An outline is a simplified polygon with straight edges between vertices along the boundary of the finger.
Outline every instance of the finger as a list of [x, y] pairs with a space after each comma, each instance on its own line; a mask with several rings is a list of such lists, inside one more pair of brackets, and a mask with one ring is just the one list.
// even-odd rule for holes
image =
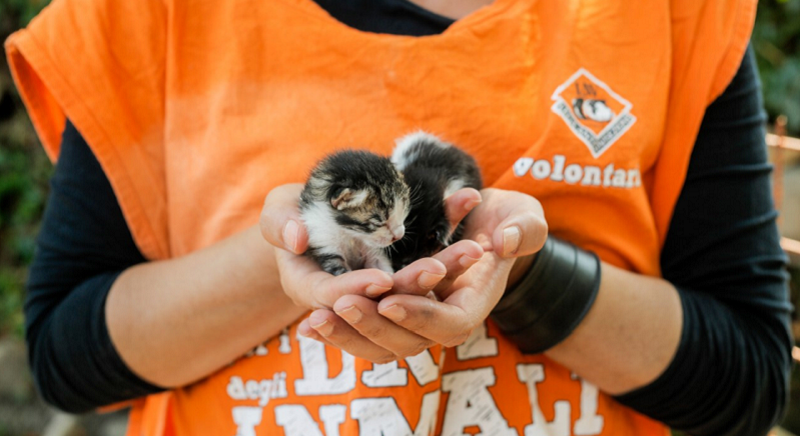
[[548, 230], [542, 207], [538, 200], [531, 196], [514, 191], [507, 191], [489, 188], [482, 191], [483, 201], [467, 224], [466, 235], [482, 244], [485, 249], [493, 251], [504, 258], [517, 257], [532, 254], [538, 251], [545, 242]]
[[431, 290], [438, 293], [445, 290], [462, 274], [481, 259], [484, 251], [478, 243], [468, 240], [462, 240], [446, 248], [432, 257], [418, 260], [393, 275], [395, 286], [390, 294], [400, 293], [424, 296]]
[[[319, 341], [347, 352], [355, 356], [377, 363], [387, 363], [407, 356], [403, 354], [397, 354], [393, 351], [374, 342], [335, 313], [328, 310], [316, 310], [306, 320], [302, 321], [298, 327], [298, 332], [302, 335]], [[375, 312], [374, 317], [382, 319], [391, 330], [401, 331], [405, 329], [391, 323]], [[423, 338], [418, 337], [410, 340], [427, 344], [431, 343]], [[391, 332], [390, 336], [397, 336], [396, 332]], [[406, 335], [413, 336], [412, 334], [406, 331]], [[387, 333], [377, 333], [382, 336]]]
[[334, 331], [337, 316], [330, 310], [326, 309], [316, 309], [307, 317], [298, 324], [298, 333], [303, 336], [322, 341]]
[[472, 188], [462, 188], [445, 198], [445, 212], [451, 227], [449, 228], [454, 229], [465, 216], [481, 202], [481, 196], [480, 192]]
[[332, 307], [335, 301], [344, 295], [353, 294], [362, 295], [373, 298], [389, 291], [393, 286], [393, 281], [391, 276], [385, 272], [375, 269], [367, 269], [348, 272], [338, 276], [334, 276], [320, 269], [319, 265], [308, 257], [295, 255], [279, 248], [276, 252], [276, 259], [279, 268], [282, 287], [286, 293], [297, 304], [303, 307], [315, 309]]
[[542, 213], [536, 213], [528, 209], [515, 209], [497, 227], [492, 236], [492, 243], [494, 247], [502, 247], [502, 250], [496, 250], [500, 256], [504, 258], [526, 256], [538, 252], [544, 244], [548, 233], [548, 227]]
[[479, 243], [469, 240], [462, 240], [446, 248], [433, 256], [433, 258], [439, 260], [446, 268], [447, 273], [443, 279], [438, 283], [434, 289], [440, 297], [445, 298], [441, 293], [448, 289], [457, 278], [480, 260], [484, 253], [483, 249]]
[[266, 197], [259, 221], [261, 231], [264, 238], [271, 244], [277, 247], [286, 249], [296, 254], [302, 253], [307, 249], [308, 239], [307, 233], [301, 219], [298, 205], [303, 186], [302, 184], [286, 184], [273, 189]]
[[468, 315], [461, 307], [437, 301], [423, 297], [407, 295], [394, 295], [382, 300], [378, 303], [378, 313], [400, 326], [434, 343], [438, 343], [451, 347], [459, 345], [467, 339], [472, 330], [480, 321]]
[[[390, 360], [416, 355], [433, 345], [432, 341], [405, 329], [399, 326], [378, 313], [376, 302], [356, 295], [349, 295], [341, 298], [334, 304], [333, 310], [363, 337], [380, 349], [389, 351], [391, 355], [383, 358]], [[357, 339], [351, 338], [352, 342]], [[425, 298], [416, 296], [416, 298]]]
[[394, 285], [392, 293], [400, 293], [418, 295], [425, 295], [435, 287], [447, 275], [447, 267], [440, 261], [433, 258], [423, 258], [414, 262], [402, 269], [396, 272], [393, 277]]
[[298, 333], [304, 336], [318, 341], [332, 347], [338, 348], [355, 356], [377, 363], [385, 363], [394, 359], [394, 354], [389, 351], [378, 346], [367, 339], [332, 311], [328, 310], [313, 311], [310, 316], [298, 325]]
[[457, 345], [465, 340], [474, 327], [484, 321], [501, 296], [510, 270], [514, 261], [499, 258], [495, 253], [485, 253], [480, 262], [472, 266], [467, 274], [461, 276], [453, 284], [446, 298], [440, 301], [409, 295], [391, 295], [381, 300], [378, 304], [379, 313], [401, 326], [432, 341], [449, 346]]

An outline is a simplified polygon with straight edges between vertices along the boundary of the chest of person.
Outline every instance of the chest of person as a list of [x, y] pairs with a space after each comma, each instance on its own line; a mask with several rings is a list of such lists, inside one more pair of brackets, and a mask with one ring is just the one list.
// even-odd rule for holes
[[[608, 214], [608, 220], [632, 224], [653, 249], [656, 245], [646, 204], [648, 172], [657, 158], [664, 126], [670, 77], [669, 19], [646, 6], [589, 2], [578, 9], [562, 2], [500, 0], [456, 22], [440, 35], [412, 37], [361, 32], [338, 22], [310, 0], [280, 0], [205, 11], [201, 2], [174, 24], [174, 66], [167, 81], [167, 173], [170, 198], [176, 200], [170, 220], [198, 231], [172, 237], [175, 254], [199, 248], [254, 222], [266, 192], [282, 183], [303, 182], [316, 161], [333, 150], [353, 147], [390, 155], [395, 139], [419, 129], [432, 132], [470, 152], [479, 162], [486, 186], [519, 190], [538, 197], [549, 214], [559, 218], [550, 225], [554, 233], [569, 237], [598, 224], [584, 217]], [[230, 36], [228, 20], [244, 10], [253, 15]], [[609, 244], [584, 238], [575, 242], [598, 247]], [[637, 263], [612, 248], [622, 265]], [[207, 32], [193, 31], [201, 24]]]

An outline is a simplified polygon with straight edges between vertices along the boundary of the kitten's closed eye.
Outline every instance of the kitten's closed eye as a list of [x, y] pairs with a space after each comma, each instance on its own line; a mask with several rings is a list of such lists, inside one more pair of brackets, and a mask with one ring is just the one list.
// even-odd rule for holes
[[386, 225], [386, 220], [378, 217], [377, 217], [369, 219], [369, 223], [374, 227], [380, 227]]

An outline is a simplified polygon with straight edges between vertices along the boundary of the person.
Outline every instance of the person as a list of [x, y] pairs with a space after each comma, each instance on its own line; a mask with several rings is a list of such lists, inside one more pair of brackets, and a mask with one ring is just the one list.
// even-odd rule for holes
[[[59, 0], [5, 43], [10, 66], [47, 152], [58, 161], [29, 284], [25, 326], [36, 383], [46, 400], [72, 413], [134, 399], [128, 434], [444, 434], [667, 434], [667, 425], [695, 434], [764, 435], [785, 411], [791, 342], [784, 259], [778, 244], [763, 141], [763, 120], [752, 56], [744, 54], [755, 11], [755, 2], [650, 3], [477, 0], [473, 2], [278, 0], [266, 2], [129, 2]], [[420, 127], [441, 134], [477, 157], [489, 190], [463, 190], [448, 199], [448, 218], [466, 221], [465, 240], [391, 275], [371, 269], [330, 277], [301, 255], [308, 241], [295, 209], [303, 175], [324, 153], [350, 145], [388, 154], [393, 139]]]

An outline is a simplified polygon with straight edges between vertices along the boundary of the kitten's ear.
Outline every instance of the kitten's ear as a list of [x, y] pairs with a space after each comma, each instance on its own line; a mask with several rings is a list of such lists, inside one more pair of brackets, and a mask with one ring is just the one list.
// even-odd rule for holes
[[331, 205], [338, 210], [341, 210], [349, 208], [358, 207], [362, 205], [368, 197], [369, 193], [366, 189], [352, 190], [349, 188], [345, 188], [335, 193], [331, 200]]

